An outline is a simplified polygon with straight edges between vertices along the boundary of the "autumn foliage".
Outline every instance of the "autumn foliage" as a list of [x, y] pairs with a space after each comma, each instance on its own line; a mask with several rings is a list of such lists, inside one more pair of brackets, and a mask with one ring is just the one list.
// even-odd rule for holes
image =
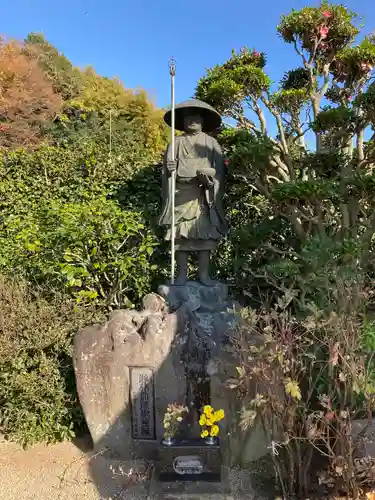
[[12, 148], [20, 146], [34, 146], [40, 142], [42, 134], [42, 126], [45, 121], [52, 119], [61, 107], [62, 101], [59, 95], [54, 92], [52, 85], [47, 79], [38, 65], [37, 61], [29, 58], [24, 54], [22, 45], [14, 41], [7, 41], [1, 40], [0, 46], [0, 147]]

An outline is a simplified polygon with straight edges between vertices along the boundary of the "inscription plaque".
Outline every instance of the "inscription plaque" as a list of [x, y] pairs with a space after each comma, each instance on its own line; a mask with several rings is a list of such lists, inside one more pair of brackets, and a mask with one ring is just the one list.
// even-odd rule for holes
[[154, 396], [154, 375], [151, 369], [144, 367], [130, 367], [130, 391], [132, 415], [132, 435], [133, 439], [148, 440], [155, 440], [155, 419]]
[[203, 471], [203, 461], [201, 457], [197, 456], [179, 456], [174, 459], [173, 464], [173, 468], [176, 473], [181, 475], [190, 474], [201, 474]]

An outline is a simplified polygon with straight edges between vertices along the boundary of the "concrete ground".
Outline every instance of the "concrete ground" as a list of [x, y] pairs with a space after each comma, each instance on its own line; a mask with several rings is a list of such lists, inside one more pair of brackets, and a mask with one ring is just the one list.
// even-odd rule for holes
[[[47, 446], [43, 445], [37, 445], [26, 450], [13, 443], [0, 442], [0, 500], [138, 500], [145, 500], [149, 498], [154, 498], [153, 494], [149, 495], [149, 466], [143, 462], [117, 462], [106, 458], [104, 454], [93, 454], [87, 440], [81, 440], [76, 443], [66, 442]], [[252, 500], [262, 500], [251, 489], [248, 478], [238, 471], [231, 474], [231, 479], [233, 494], [222, 498], [228, 498]], [[212, 495], [212, 499], [219, 500], [220, 495]], [[178, 496], [180, 500], [185, 498]]]

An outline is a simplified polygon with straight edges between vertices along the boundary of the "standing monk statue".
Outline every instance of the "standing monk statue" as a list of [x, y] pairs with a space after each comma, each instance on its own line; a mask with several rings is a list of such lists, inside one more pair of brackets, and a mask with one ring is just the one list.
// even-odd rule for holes
[[[209, 274], [210, 252], [216, 249], [219, 240], [228, 233], [228, 228], [224, 215], [222, 203], [224, 175], [224, 167], [222, 151], [216, 139], [207, 134], [217, 129], [221, 123], [221, 117], [211, 106], [197, 99], [191, 99], [177, 105], [175, 109], [175, 129], [185, 132], [175, 138], [175, 158], [172, 157], [171, 144], [167, 147], [164, 158], [163, 167], [163, 199], [164, 205], [159, 225], [167, 226], [166, 240], [171, 240], [171, 227], [172, 221], [171, 204], [171, 192], [172, 172], [176, 171], [175, 202], [175, 238], [176, 260], [178, 271], [175, 285], [184, 285], [188, 278], [188, 259], [190, 253], [197, 253], [198, 257], [199, 280], [203, 285], [211, 286], [218, 283], [211, 279]], [[166, 123], [171, 126], [171, 109], [163, 116]]]

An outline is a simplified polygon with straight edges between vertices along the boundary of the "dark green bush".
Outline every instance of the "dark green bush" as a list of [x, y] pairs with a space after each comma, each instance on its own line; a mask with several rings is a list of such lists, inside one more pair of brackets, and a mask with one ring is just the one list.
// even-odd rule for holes
[[77, 308], [72, 300], [67, 300], [56, 295], [54, 301], [47, 301], [41, 297], [40, 293], [30, 290], [24, 283], [0, 276], [0, 431], [9, 439], [15, 440], [25, 445], [41, 441], [52, 442], [73, 437], [84, 425], [83, 418], [76, 395], [72, 362], [72, 338], [75, 332], [85, 325], [102, 319], [101, 314], [90, 307]]

